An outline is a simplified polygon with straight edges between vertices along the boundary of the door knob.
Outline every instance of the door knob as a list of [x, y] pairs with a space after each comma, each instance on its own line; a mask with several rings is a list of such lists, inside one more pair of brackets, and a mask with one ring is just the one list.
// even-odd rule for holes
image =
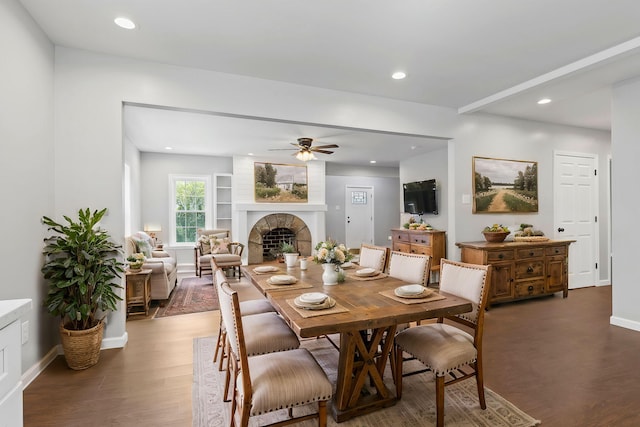
[[564, 232], [565, 230], [565, 229], [560, 227], [556, 230], [559, 232]]

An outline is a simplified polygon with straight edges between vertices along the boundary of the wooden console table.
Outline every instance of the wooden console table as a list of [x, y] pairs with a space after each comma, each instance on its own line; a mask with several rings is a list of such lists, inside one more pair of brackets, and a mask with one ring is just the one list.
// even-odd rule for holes
[[548, 295], [562, 291], [565, 299], [568, 295], [568, 246], [575, 240], [549, 240], [540, 242], [505, 242], [499, 243], [477, 242], [460, 242], [455, 244], [461, 248], [461, 261], [471, 263], [484, 265], [491, 264], [493, 268], [491, 278], [491, 287], [489, 297], [489, 304], [499, 303]]
[[431, 271], [439, 271], [441, 258], [445, 257], [445, 245], [446, 235], [445, 231], [435, 230], [412, 230], [401, 228], [403, 229], [392, 229], [392, 250], [402, 252], [429, 255], [431, 258]]
[[[148, 315], [151, 297], [150, 292], [150, 278], [152, 271], [151, 269], [141, 269], [143, 270], [132, 272], [134, 271], [126, 270], [126, 293], [127, 315], [142, 314]], [[130, 310], [135, 307], [142, 307], [145, 311], [136, 311]]]

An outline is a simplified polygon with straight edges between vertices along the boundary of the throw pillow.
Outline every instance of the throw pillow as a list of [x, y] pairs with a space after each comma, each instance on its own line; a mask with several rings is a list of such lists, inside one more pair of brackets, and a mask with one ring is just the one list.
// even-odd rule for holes
[[144, 254], [146, 258], [151, 258], [152, 256], [152, 248], [151, 244], [147, 241], [146, 240], [142, 240], [137, 242], [138, 251]]
[[199, 242], [201, 255], [206, 255], [211, 253], [211, 249], [210, 238], [209, 236], [204, 236], [204, 235], [199, 238]]
[[211, 254], [229, 254], [229, 243], [230, 243], [228, 238], [221, 238], [214, 237], [210, 240]]

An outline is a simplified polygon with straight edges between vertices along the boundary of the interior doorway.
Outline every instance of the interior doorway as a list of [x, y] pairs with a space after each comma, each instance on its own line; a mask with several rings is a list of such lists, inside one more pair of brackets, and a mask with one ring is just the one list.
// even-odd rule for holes
[[347, 185], [345, 193], [345, 245], [349, 248], [359, 248], [362, 243], [374, 244], [374, 188], [371, 186], [355, 186]]
[[580, 153], [554, 152], [554, 238], [576, 240], [569, 247], [569, 267], [568, 276], [570, 289], [597, 285], [597, 265], [599, 252], [597, 218], [598, 213], [597, 156], [593, 154]]

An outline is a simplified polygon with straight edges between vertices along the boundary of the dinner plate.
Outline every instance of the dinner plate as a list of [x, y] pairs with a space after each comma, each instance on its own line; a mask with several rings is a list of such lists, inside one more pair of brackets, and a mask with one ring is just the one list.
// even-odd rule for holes
[[336, 305], [336, 301], [332, 298], [328, 296], [322, 303], [318, 304], [311, 304], [300, 301], [300, 295], [294, 299], [294, 304], [296, 307], [308, 310], [320, 310], [332, 308]]
[[409, 284], [411, 285], [406, 285], [396, 288], [397, 294], [401, 294], [410, 296], [411, 295], [417, 295], [422, 293], [425, 289], [422, 285], [418, 284]]
[[378, 272], [376, 269], [372, 268], [364, 268], [356, 271], [355, 274], [358, 276], [365, 277], [372, 276], [378, 274]]
[[398, 291], [399, 287], [394, 290], [395, 295], [402, 298], [413, 299], [426, 298], [431, 296], [436, 293], [431, 289], [423, 288], [422, 292], [421, 292], [417, 294], [411, 294], [399, 293]]
[[267, 281], [269, 284], [274, 285], [284, 285], [293, 284], [297, 282], [297, 280], [294, 276], [288, 275], [272, 275]]
[[278, 271], [278, 268], [274, 266], [258, 266], [254, 268], [254, 271], [258, 273], [264, 273]]
[[340, 265], [342, 266], [340, 267], [345, 268], [352, 268], [354, 264], [351, 262], [346, 262]]
[[324, 302], [327, 298], [328, 297], [326, 294], [319, 292], [312, 292], [308, 293], [304, 293], [298, 297], [300, 302], [307, 304], [320, 304]]

